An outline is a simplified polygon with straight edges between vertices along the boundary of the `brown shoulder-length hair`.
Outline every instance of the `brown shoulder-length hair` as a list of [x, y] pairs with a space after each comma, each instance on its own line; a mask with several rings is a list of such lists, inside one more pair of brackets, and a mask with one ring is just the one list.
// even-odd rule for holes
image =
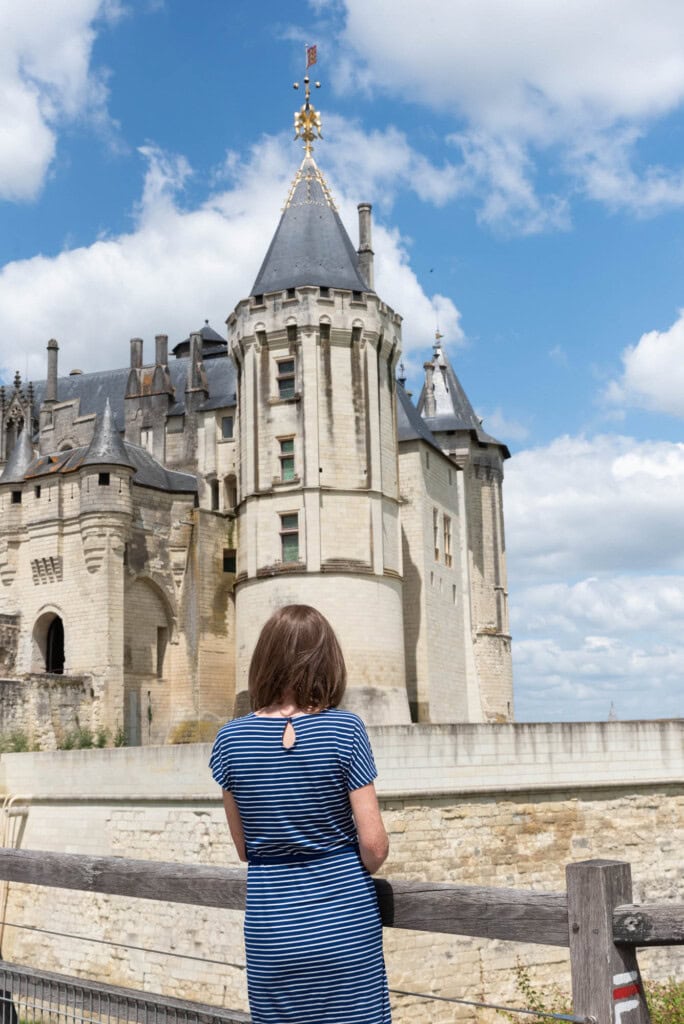
[[307, 605], [294, 604], [285, 606], [276, 611], [263, 627], [254, 650], [249, 668], [248, 685], [252, 709], [257, 710], [276, 704], [287, 694], [300, 709], [321, 710], [339, 705], [346, 687], [346, 667], [338, 640], [328, 620], [314, 608]]

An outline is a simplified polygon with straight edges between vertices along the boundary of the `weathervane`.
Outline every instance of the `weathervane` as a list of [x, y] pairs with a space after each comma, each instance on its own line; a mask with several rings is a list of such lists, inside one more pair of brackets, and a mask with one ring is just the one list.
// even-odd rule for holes
[[[295, 140], [301, 138], [304, 142], [305, 155], [310, 157], [313, 149], [313, 143], [316, 138], [323, 138], [321, 128], [322, 128], [320, 114], [310, 102], [310, 81], [308, 73], [308, 68], [317, 62], [317, 49], [315, 45], [306, 47], [306, 68], [303, 82], [305, 89], [305, 101], [300, 109], [294, 116]], [[299, 82], [294, 82], [293, 89], [299, 89]], [[320, 89], [320, 82], [316, 81], [314, 86]]]

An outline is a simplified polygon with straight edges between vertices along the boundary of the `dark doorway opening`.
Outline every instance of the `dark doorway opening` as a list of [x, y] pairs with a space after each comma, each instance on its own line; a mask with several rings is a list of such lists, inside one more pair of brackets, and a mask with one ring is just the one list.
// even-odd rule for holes
[[62, 621], [57, 615], [49, 625], [46, 640], [46, 672], [54, 674], [63, 674], [65, 657], [64, 652], [64, 630]]

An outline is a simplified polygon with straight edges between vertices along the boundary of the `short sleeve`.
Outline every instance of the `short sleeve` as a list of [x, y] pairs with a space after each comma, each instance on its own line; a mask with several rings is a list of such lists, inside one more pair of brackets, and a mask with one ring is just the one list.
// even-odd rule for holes
[[232, 786], [229, 757], [229, 750], [226, 733], [223, 729], [217, 735], [210, 757], [209, 766], [214, 779], [223, 790], [231, 790]]
[[345, 778], [348, 791], [356, 790], [374, 781], [377, 777], [377, 771], [370, 743], [364, 724], [360, 719], [356, 718], [350, 759], [346, 767]]

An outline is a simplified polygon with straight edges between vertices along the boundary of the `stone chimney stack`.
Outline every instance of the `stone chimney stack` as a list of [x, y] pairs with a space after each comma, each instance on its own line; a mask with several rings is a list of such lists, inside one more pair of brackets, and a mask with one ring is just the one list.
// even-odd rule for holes
[[143, 364], [143, 339], [139, 338], [132, 338], [130, 341], [130, 365], [131, 369], [141, 369]]
[[155, 364], [159, 366], [166, 367], [168, 363], [168, 335], [162, 334], [155, 336]]
[[374, 272], [373, 267], [374, 253], [372, 248], [371, 225], [371, 215], [372, 205], [368, 203], [362, 203], [358, 205], [359, 227], [359, 246], [358, 253], [360, 270], [370, 289], [374, 289]]
[[433, 376], [434, 372], [434, 367], [433, 363], [428, 361], [424, 363], [425, 377], [425, 398], [423, 412], [424, 417], [430, 417], [436, 415], [436, 407]]
[[57, 342], [54, 338], [49, 340], [47, 347], [48, 356], [47, 359], [47, 382], [44, 403], [56, 403], [58, 400], [57, 381], [58, 377], [58, 355], [59, 347]]

